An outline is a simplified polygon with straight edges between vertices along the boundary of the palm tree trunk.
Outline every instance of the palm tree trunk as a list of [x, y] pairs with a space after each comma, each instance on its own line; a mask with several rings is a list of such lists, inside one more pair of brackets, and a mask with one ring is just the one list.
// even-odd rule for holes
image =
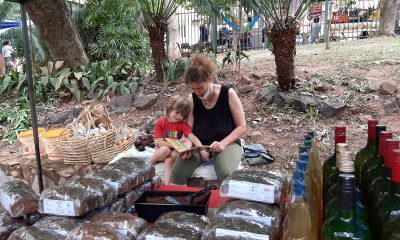
[[147, 30], [149, 31], [150, 44], [152, 51], [152, 53], [153, 61], [156, 73], [156, 77], [159, 82], [163, 77], [163, 73], [161, 63], [162, 60], [166, 59], [166, 55], [164, 43], [164, 37], [167, 27], [168, 26], [163, 26], [159, 27], [151, 27]]
[[297, 29], [296, 27], [292, 28], [281, 29], [275, 26], [268, 32], [268, 36], [273, 46], [272, 52], [275, 55], [276, 71], [278, 79], [279, 90], [285, 91], [294, 88], [295, 84], [294, 71], [294, 59], [296, 52], [296, 33]]
[[30, 17], [37, 27], [44, 42], [54, 60], [63, 60], [69, 67], [74, 67], [87, 64], [89, 61], [80, 39], [79, 34], [73, 22], [67, 6], [64, 0], [42, 0], [38, 1], [34, 1], [27, 4], [27, 11]]
[[168, 21], [168, 57], [169, 61], [174, 61], [182, 56], [181, 55], [181, 54], [178, 47], [178, 43], [180, 46], [181, 42], [179, 32], [178, 18], [176, 12], [174, 12], [174, 13]]

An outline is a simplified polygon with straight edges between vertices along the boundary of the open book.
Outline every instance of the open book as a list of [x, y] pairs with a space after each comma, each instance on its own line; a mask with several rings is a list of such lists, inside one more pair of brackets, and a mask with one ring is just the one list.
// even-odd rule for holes
[[169, 142], [174, 148], [178, 153], [183, 153], [193, 151], [191, 152], [196, 152], [204, 150], [207, 150], [207, 152], [210, 148], [210, 146], [204, 146], [206, 145], [200, 146], [194, 146], [190, 148], [187, 147], [184, 142], [181, 141], [177, 139], [166, 138], [165, 140]]

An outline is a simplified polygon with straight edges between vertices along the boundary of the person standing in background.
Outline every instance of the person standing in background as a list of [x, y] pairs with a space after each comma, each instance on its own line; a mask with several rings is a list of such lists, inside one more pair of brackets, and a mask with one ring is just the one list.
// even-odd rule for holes
[[10, 67], [13, 71], [14, 70], [16, 69], [16, 65], [12, 62], [11, 57], [11, 53], [12, 53], [16, 50], [14, 49], [13, 49], [9, 40], [7, 40], [3, 42], [2, 53], [4, 59], [5, 67], [5, 73], [8, 74], [10, 70]]
[[313, 23], [311, 25], [311, 30], [310, 34], [311, 38], [311, 44], [317, 43], [319, 38], [319, 35], [321, 30], [321, 26], [319, 22], [319, 17], [317, 17], [313, 19]]

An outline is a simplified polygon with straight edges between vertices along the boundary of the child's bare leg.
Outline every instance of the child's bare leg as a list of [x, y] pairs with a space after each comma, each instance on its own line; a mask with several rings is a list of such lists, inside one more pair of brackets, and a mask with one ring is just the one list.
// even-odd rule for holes
[[160, 148], [156, 150], [152, 156], [150, 157], [149, 162], [153, 164], [157, 162], [158, 161], [162, 161], [167, 158], [171, 155], [171, 149], [165, 146], [161, 146]]
[[164, 179], [165, 185], [171, 185], [171, 182], [172, 168], [176, 159], [178, 155], [176, 151], [173, 150], [168, 158], [165, 159], [164, 172]]

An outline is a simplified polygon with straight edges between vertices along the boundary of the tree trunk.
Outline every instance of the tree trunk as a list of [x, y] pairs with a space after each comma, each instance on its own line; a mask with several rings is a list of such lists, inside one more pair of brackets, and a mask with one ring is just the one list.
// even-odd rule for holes
[[167, 27], [164, 23], [164, 26], [156, 27], [151, 27], [148, 29], [150, 41], [150, 44], [152, 52], [153, 61], [156, 73], [156, 77], [159, 82], [163, 79], [163, 73], [161, 64], [162, 60], [166, 59], [166, 55], [164, 43], [164, 37]]
[[168, 22], [168, 58], [170, 61], [174, 61], [182, 56], [178, 47], [178, 43], [179, 45], [181, 44], [181, 40], [179, 34], [179, 30], [178, 19], [176, 13], [175, 11], [174, 13], [171, 17]]
[[[295, 84], [294, 73], [294, 59], [296, 52], [296, 27], [291, 28], [287, 29], [280, 29], [276, 26], [272, 26], [274, 27], [268, 32], [268, 36], [273, 46], [272, 52], [275, 55], [276, 71], [278, 79], [279, 90], [285, 91], [294, 88]], [[292, 25], [295, 26], [295, 24]]]
[[380, 0], [383, 1], [382, 8], [380, 13], [380, 17], [379, 28], [377, 34], [377, 35], [381, 36], [382, 35], [394, 35], [397, 14], [397, 10], [399, 6], [400, 2], [400, 0]]
[[73, 22], [66, 4], [64, 0], [38, 0], [27, 4], [27, 11], [30, 17], [39, 31], [41, 36], [51, 55], [55, 61], [60, 60], [64, 61], [67, 66], [74, 67], [87, 64], [89, 61], [80, 39], [79, 34]]

